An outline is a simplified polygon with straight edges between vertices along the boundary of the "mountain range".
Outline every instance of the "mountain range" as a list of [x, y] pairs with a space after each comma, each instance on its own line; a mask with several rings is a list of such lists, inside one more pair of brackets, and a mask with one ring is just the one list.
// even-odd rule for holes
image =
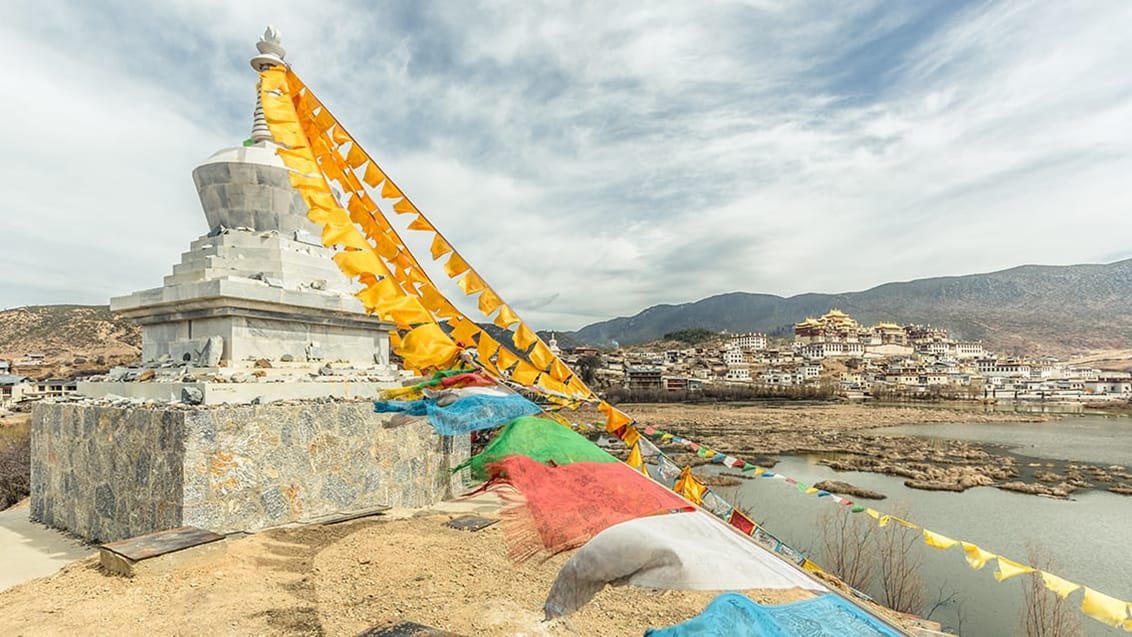
[[656, 305], [634, 315], [595, 323], [568, 334], [571, 339], [592, 345], [637, 344], [659, 339], [666, 333], [683, 328], [704, 328], [715, 331], [762, 332], [771, 336], [792, 337], [793, 324], [811, 316], [819, 316], [836, 307], [866, 325], [887, 321], [899, 324], [928, 324], [949, 329], [956, 338], [983, 341], [985, 347], [1002, 354], [1048, 354], [1063, 357], [1084, 352], [1132, 347], [1132, 258], [1113, 263], [1060, 266], [1026, 265], [991, 273], [940, 277], [884, 284], [864, 291], [835, 294], [808, 293], [790, 297], [742, 292], [722, 294], [679, 305]]

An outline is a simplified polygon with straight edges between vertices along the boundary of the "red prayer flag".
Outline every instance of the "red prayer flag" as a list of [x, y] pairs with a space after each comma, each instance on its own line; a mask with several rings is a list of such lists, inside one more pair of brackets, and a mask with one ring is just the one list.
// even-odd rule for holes
[[737, 509], [733, 509], [729, 521], [730, 524], [740, 530], [746, 535], [751, 535], [756, 527], [755, 523]]

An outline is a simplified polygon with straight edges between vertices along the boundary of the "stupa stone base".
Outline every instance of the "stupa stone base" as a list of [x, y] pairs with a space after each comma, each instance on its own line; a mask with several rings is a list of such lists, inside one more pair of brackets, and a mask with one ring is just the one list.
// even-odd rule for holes
[[390, 414], [374, 414], [371, 401], [343, 402], [323, 400], [274, 404], [212, 407], [163, 405], [123, 407], [86, 403], [44, 403], [33, 408], [31, 472], [31, 518], [93, 542], [108, 542], [182, 526], [194, 526], [220, 533], [253, 531], [286, 523], [306, 522], [383, 507], [424, 507], [450, 497], [459, 486], [448, 470], [469, 456], [469, 438], [440, 437], [422, 420], [392, 428]]

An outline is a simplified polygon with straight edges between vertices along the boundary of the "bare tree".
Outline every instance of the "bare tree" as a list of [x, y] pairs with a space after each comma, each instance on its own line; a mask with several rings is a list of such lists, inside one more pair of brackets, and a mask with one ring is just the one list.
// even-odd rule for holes
[[[1045, 587], [1040, 572], [1035, 572], [1023, 576], [1031, 578], [1024, 592], [1024, 605], [1020, 613], [1019, 624], [1022, 633], [1030, 637], [1076, 637], [1084, 634], [1081, 626], [1079, 617], [1070, 603]], [[1029, 542], [1027, 546], [1027, 557], [1030, 565], [1041, 570], [1050, 571], [1055, 570], [1057, 566], [1055, 561], [1044, 547], [1037, 543]]]
[[907, 527], [895, 522], [891, 522], [878, 532], [875, 539], [878, 555], [880, 599], [888, 607], [901, 612], [917, 614], [923, 612], [924, 602], [924, 592], [920, 569], [922, 562], [922, 551], [920, 546], [922, 537], [920, 529]]
[[840, 507], [823, 511], [819, 517], [819, 536], [818, 541], [822, 551], [823, 567], [837, 576], [848, 585], [859, 590], [865, 590], [873, 581], [877, 564], [873, 535], [877, 530], [872, 520], [862, 515], [854, 515]]

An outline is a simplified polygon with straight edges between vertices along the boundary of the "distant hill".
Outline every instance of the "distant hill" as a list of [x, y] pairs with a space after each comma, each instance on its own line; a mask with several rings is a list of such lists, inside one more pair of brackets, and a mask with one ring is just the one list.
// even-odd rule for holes
[[110, 360], [131, 360], [140, 354], [140, 329], [133, 322], [115, 317], [106, 306], [62, 305], [44, 306], [32, 306], [0, 310], [0, 358], [16, 362], [28, 353], [44, 353], [49, 364], [58, 365], [80, 357], [94, 362], [100, 356]]
[[865, 291], [837, 294], [804, 294], [786, 298], [773, 295], [738, 292], [714, 296], [691, 303], [653, 306], [634, 316], [618, 318], [589, 325], [568, 335], [575, 340], [599, 346], [615, 340], [624, 345], [649, 342], [677, 329], [698, 327], [735, 332], [760, 331], [773, 336], [791, 336], [793, 324], [809, 316], [819, 316], [834, 307], [845, 311], [864, 324], [883, 322], [929, 324], [949, 328], [956, 337], [983, 341], [988, 348], [1001, 353], [1050, 354], [1064, 357], [1081, 352], [1132, 347], [1132, 258], [1111, 264], [1059, 266], [1027, 265], [991, 273], [925, 279], [881, 285]]

